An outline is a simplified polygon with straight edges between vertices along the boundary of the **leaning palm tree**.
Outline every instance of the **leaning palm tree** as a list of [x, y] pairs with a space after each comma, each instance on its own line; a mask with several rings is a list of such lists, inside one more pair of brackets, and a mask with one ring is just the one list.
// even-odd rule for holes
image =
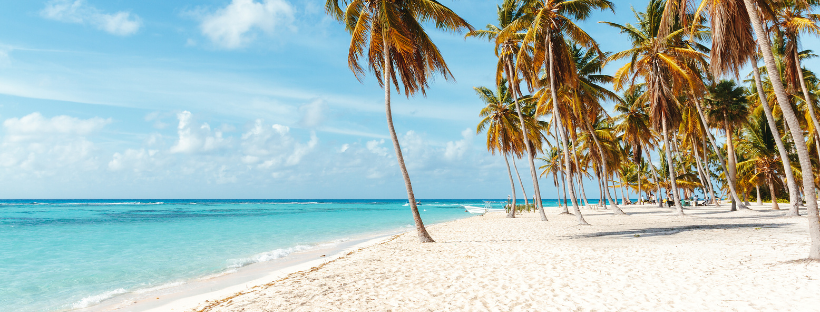
[[[723, 80], [709, 87], [709, 95], [703, 100], [706, 105], [707, 117], [710, 126], [721, 129], [725, 132], [726, 136], [727, 150], [727, 177], [729, 183], [736, 184], [737, 178], [737, 174], [736, 170], [737, 162], [736, 152], [734, 141], [735, 129], [739, 129], [745, 122], [749, 112], [748, 102], [743, 88], [736, 86], [735, 82], [731, 80]], [[733, 201], [732, 206], [732, 210], [736, 210], [735, 202]]]
[[[608, 0], [522, 0], [526, 9], [532, 13], [526, 18], [518, 19], [505, 29], [497, 38], [497, 42], [502, 42], [522, 31], [526, 32], [523, 44], [532, 46], [533, 59], [531, 73], [540, 72], [541, 66], [545, 67], [545, 72], [550, 83], [544, 87], [549, 90], [549, 98], [553, 104], [553, 126], [557, 127], [562, 143], [565, 166], [568, 172], [571, 167], [571, 162], [567, 129], [562, 126], [568, 117], [560, 114], [558, 94], [559, 90], [577, 85], [576, 69], [570, 55], [568, 39], [588, 49], [595, 49], [601, 54], [597, 44], [590, 35], [583, 31], [573, 20], [585, 20], [593, 9], [614, 11], [614, 4]], [[572, 179], [568, 179], [570, 183], [570, 190], [573, 203], [573, 210], [580, 224], [588, 224], [581, 214], [573, 188]], [[518, 53], [523, 56], [524, 51]]]
[[[656, 136], [650, 125], [651, 120], [649, 115], [646, 111], [646, 103], [642, 101], [641, 95], [644, 93], [642, 84], [627, 89], [623, 95], [622, 100], [617, 102], [614, 109], [619, 114], [614, 118], [618, 123], [615, 129], [621, 136], [625, 144], [631, 145], [632, 153], [632, 161], [637, 164], [642, 162], [644, 149], [647, 151], [653, 149], [656, 141]], [[657, 182], [657, 177], [653, 168], [652, 173]], [[641, 185], [639, 184], [638, 194], [640, 190]]]
[[348, 57], [348, 63], [355, 76], [361, 80], [365, 72], [360, 59], [366, 56], [366, 61], [372, 71], [385, 91], [385, 106], [388, 127], [406, 188], [409, 202], [420, 241], [427, 242], [434, 242], [426, 230], [419, 214], [409, 175], [406, 168], [392, 119], [390, 96], [391, 84], [399, 91], [402, 84], [406, 97], [419, 93], [425, 94], [433, 73], [439, 73], [446, 79], [453, 76], [438, 49], [428, 36], [420, 23], [430, 21], [435, 23], [436, 28], [457, 32], [464, 30], [473, 30], [472, 26], [447, 7], [434, 0], [395, 0], [391, 1], [371, 0], [326, 0], [326, 12], [345, 25], [346, 29], [352, 36]]
[[[506, 81], [502, 81], [497, 87], [497, 92], [494, 92], [488, 88], [484, 87], [476, 87], [475, 89], [477, 94], [486, 105], [480, 112], [480, 116], [483, 117], [477, 127], [477, 134], [487, 130], [487, 148], [493, 155], [497, 151], [503, 155], [506, 165], [511, 185], [513, 208], [517, 200], [515, 185], [507, 156], [511, 152], [519, 151], [523, 148], [514, 146], [519, 141], [514, 139], [520, 131], [517, 125], [518, 121], [513, 109], [509, 109], [512, 104], [512, 98], [506, 86]], [[510, 209], [508, 217], [515, 218], [515, 209]]]
[[[519, 76], [523, 76], [528, 84], [532, 84], [532, 74], [528, 71], [530, 59], [529, 49], [521, 44], [523, 34], [515, 33], [501, 37], [502, 33], [509, 32], [510, 26], [518, 21], [526, 19], [527, 8], [518, 0], [505, 0], [502, 5], [497, 7], [499, 25], [487, 25], [487, 30], [475, 30], [468, 33], [467, 37], [473, 36], [490, 40], [495, 39], [495, 52], [499, 59], [497, 65], [496, 80], [501, 82], [502, 76], [506, 76], [513, 96], [513, 100], [519, 117], [519, 125], [523, 126], [525, 122], [525, 117], [518, 99], [523, 96], [520, 90], [520, 83]], [[533, 147], [541, 142], [530, 142], [528, 137], [524, 135], [523, 139], [525, 144], [535, 194], [535, 203], [542, 221], [548, 221], [543, 209], [537, 172], [534, 161], [536, 151]], [[521, 132], [527, 132], [523, 127]]]

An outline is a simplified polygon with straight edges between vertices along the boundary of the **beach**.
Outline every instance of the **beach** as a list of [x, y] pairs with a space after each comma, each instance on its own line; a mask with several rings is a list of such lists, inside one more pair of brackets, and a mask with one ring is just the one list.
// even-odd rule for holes
[[579, 226], [572, 215], [559, 215], [558, 207], [547, 208], [549, 222], [541, 222], [535, 213], [525, 213], [514, 219], [508, 219], [500, 212], [433, 225], [428, 228], [437, 243], [419, 244], [413, 231], [349, 250], [333, 258], [293, 272], [229, 294], [224, 291], [194, 300], [181, 300], [153, 309], [157, 311], [631, 311], [820, 311], [820, 263], [803, 261], [809, 244], [806, 217], [784, 217], [786, 211], [773, 211], [765, 204], [752, 211], [728, 212], [728, 206], [689, 208], [685, 217], [675, 216], [673, 210], [648, 205], [623, 207], [629, 216], [615, 216], [608, 210], [582, 210], [591, 226]]

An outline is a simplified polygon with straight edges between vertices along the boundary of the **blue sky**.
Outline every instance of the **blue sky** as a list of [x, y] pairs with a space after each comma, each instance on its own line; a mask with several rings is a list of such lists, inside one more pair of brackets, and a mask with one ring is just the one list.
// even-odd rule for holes
[[[401, 198], [406, 195], [386, 128], [382, 90], [370, 74], [360, 83], [349, 70], [346, 59], [349, 36], [341, 25], [325, 16], [322, 0], [223, 0], [187, 1], [54, 0], [50, 1], [7, 1], [0, 17], [0, 87], [0, 174], [0, 197], [9, 198]], [[510, 192], [502, 157], [487, 153], [482, 136], [474, 134], [481, 104], [472, 87], [493, 84], [495, 57], [490, 43], [430, 30], [455, 76], [455, 82], [436, 77], [426, 97], [393, 96], [394, 119], [418, 198], [504, 198]], [[607, 51], [626, 49], [628, 42], [610, 27], [596, 23], [602, 20], [624, 23], [634, 20], [628, 4], [618, 1], [617, 13], [596, 13], [583, 25]], [[479, 29], [494, 21], [496, 0], [442, 1]], [[556, 197], [551, 179], [542, 181], [544, 198]], [[517, 162], [523, 175], [529, 173], [525, 160]], [[590, 183], [587, 193], [597, 198], [597, 187]], [[632, 1], [639, 10], [646, 1]]]

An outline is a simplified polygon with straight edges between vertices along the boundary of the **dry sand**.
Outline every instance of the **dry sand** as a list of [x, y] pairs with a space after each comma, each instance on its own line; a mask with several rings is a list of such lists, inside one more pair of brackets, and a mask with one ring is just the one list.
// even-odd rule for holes
[[213, 298], [208, 302], [200, 302], [196, 310], [209, 311], [820, 311], [820, 263], [795, 261], [807, 257], [809, 240], [806, 217], [782, 217], [786, 212], [769, 210], [769, 205], [752, 207], [758, 211], [727, 212], [728, 206], [686, 209], [687, 217], [676, 217], [670, 209], [648, 206], [631, 206], [623, 208], [630, 216], [614, 216], [608, 210], [583, 211], [591, 226], [578, 226], [572, 215], [557, 215], [557, 208], [548, 209], [549, 222], [540, 222], [535, 214], [524, 214], [515, 219], [505, 219], [503, 213], [494, 213], [432, 226], [428, 228], [437, 243], [419, 244], [414, 232], [402, 234], [387, 242], [360, 249], [317, 268], [292, 274], [283, 279], [250, 289], [229, 298]]

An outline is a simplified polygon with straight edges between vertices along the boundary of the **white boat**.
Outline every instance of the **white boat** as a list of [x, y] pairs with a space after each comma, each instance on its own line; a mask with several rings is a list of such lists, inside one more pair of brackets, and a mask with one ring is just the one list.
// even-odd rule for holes
[[471, 206], [467, 205], [463, 207], [465, 208], [467, 212], [474, 214], [478, 214], [482, 215], [485, 214], [488, 210], [487, 208], [481, 207]]

